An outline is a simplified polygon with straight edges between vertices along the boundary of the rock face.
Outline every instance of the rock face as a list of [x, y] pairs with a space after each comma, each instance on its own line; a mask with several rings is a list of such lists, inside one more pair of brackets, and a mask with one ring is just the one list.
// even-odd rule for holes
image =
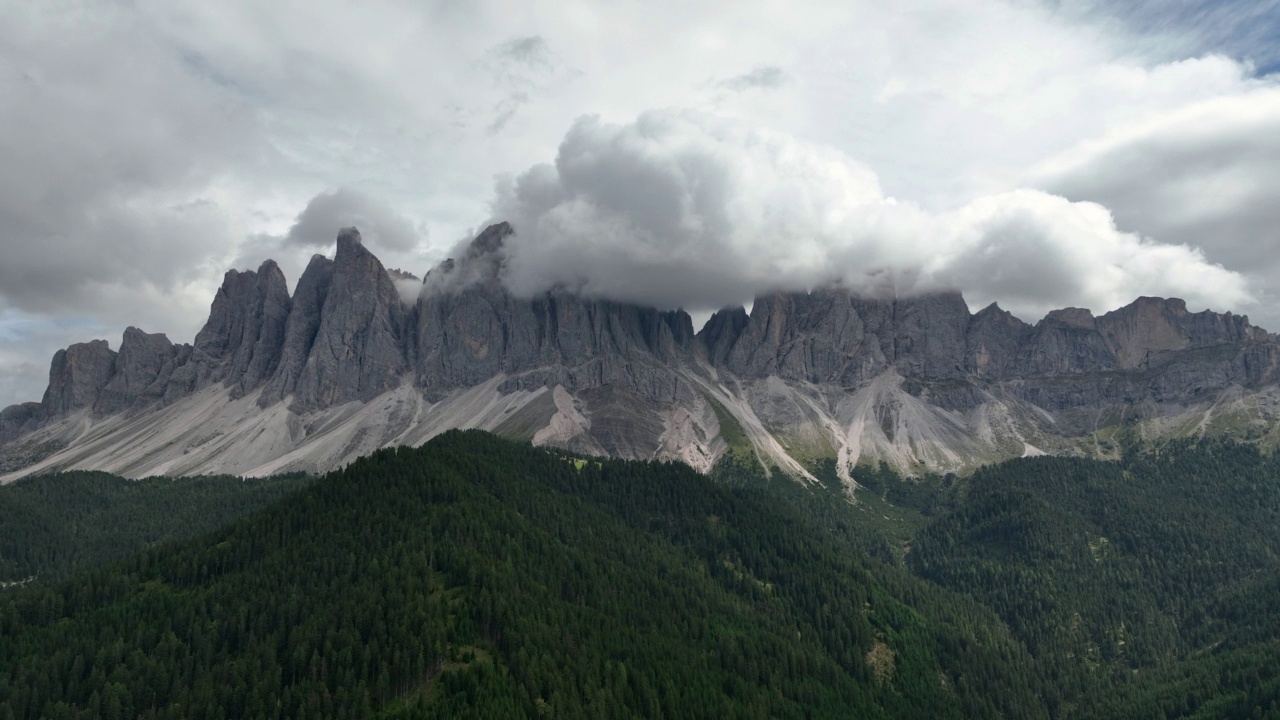
[[97, 401], [99, 394], [115, 373], [117, 353], [109, 349], [108, 342], [101, 340], [95, 340], [85, 343], [78, 343], [56, 353], [51, 364], [49, 384], [41, 404], [44, 418], [57, 417], [82, 408], [90, 407]]
[[264, 407], [279, 401], [293, 392], [302, 373], [320, 328], [322, 315], [333, 276], [333, 261], [321, 255], [314, 255], [301, 277], [292, 298], [290, 311], [286, 320], [277, 370], [260, 397], [259, 404]]
[[1002, 379], [1014, 376], [1017, 370], [1020, 351], [1033, 333], [1032, 327], [993, 303], [971, 317], [968, 327], [964, 366], [967, 373], [984, 380]]
[[209, 319], [195, 338], [193, 355], [196, 364], [202, 366], [197, 373], [196, 383], [227, 382], [237, 397], [255, 389], [272, 376], [280, 359], [291, 302], [283, 274], [274, 261], [267, 260], [257, 271], [228, 271], [212, 305]]
[[148, 334], [135, 327], [128, 327], [125, 332], [115, 360], [114, 372], [109, 380], [101, 389], [93, 406], [98, 414], [109, 415], [162, 400], [165, 392], [167, 382], [175, 369], [174, 362], [177, 353], [175, 348], [164, 334]]
[[1118, 367], [1129, 369], [1149, 366], [1162, 355], [1182, 350], [1220, 345], [1239, 345], [1266, 338], [1266, 333], [1252, 327], [1244, 317], [1210, 312], [1189, 313], [1183, 300], [1140, 297], [1134, 303], [1104, 315], [1097, 320], [1096, 328], [1116, 360]]
[[506, 291], [499, 279], [503, 239], [513, 231], [505, 222], [481, 232], [460, 261], [447, 261], [428, 274], [428, 286], [416, 304], [416, 364], [418, 385], [429, 390], [442, 391], [475, 385], [500, 373], [510, 377], [507, 388], [518, 389], [558, 384], [575, 391], [617, 384], [650, 397], [670, 396], [673, 390], [654, 377], [653, 370], [691, 358], [694, 336], [691, 318], [682, 311], [669, 312], [589, 299], [556, 289], [534, 298], [515, 298]]
[[345, 228], [339, 234], [332, 274], [320, 313], [320, 321], [307, 358], [294, 388], [296, 408], [305, 411], [356, 401], [366, 401], [397, 386], [408, 367], [402, 350], [400, 333], [404, 323], [404, 310], [393, 281], [376, 257], [364, 247], [359, 232], [354, 228]]
[[44, 399], [0, 410], [0, 471], [95, 467], [133, 475], [215, 471], [248, 473], [329, 469], [382, 445], [420, 442], [449, 427], [476, 427], [587, 452], [679, 459], [706, 470], [733, 444], [793, 476], [807, 476], [806, 463], [829, 457], [851, 483], [857, 462], [883, 460], [907, 471], [954, 470], [1031, 451], [1092, 452], [1106, 443], [1100, 424], [1137, 421], [1148, 434], [1231, 432], [1257, 439], [1280, 426], [1280, 340], [1230, 313], [1189, 312], [1181, 299], [1144, 298], [1098, 317], [1079, 307], [1052, 311], [1033, 327], [993, 304], [973, 315], [957, 292], [894, 298], [863, 297], [837, 287], [756, 297], [750, 314], [740, 307], [718, 311], [696, 335], [689, 315], [584, 297], [557, 287], [529, 298], [513, 296], [502, 283], [510, 226], [501, 222], [482, 231], [459, 257], [439, 264], [423, 277], [383, 267], [352, 227], [339, 232], [335, 257], [313, 256], [291, 298], [279, 267], [269, 260], [254, 271], [228, 271], [193, 345], [179, 345], [131, 326], [116, 353], [102, 339], [72, 346], [55, 354]]
[[41, 404], [36, 402], [27, 402], [10, 406], [0, 411], [0, 446], [11, 439], [21, 436], [38, 428], [43, 408]]

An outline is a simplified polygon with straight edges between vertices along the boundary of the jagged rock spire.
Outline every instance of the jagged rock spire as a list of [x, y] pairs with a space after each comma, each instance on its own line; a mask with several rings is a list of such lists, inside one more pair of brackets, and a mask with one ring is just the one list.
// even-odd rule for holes
[[344, 228], [339, 234], [329, 289], [325, 297], [315, 338], [294, 390], [296, 409], [305, 410], [370, 399], [399, 385], [408, 368], [400, 337], [404, 310], [394, 283], [379, 260], [364, 246], [357, 228]]

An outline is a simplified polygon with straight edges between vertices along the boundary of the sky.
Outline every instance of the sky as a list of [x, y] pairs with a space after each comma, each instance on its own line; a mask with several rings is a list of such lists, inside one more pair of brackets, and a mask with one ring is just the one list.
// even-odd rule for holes
[[960, 289], [974, 311], [993, 301], [1032, 323], [1053, 307], [1078, 306], [1105, 313], [1141, 295], [1182, 296], [1191, 309], [1240, 312], [1273, 331], [1280, 322], [1280, 0], [1082, 2], [1061, 0], [627, 2], [414, 2], [107, 0], [0, 1], [0, 407], [41, 397], [54, 350], [98, 337], [115, 346], [129, 324], [188, 343], [203, 323], [223, 273], [277, 259], [292, 285], [313, 253], [332, 254], [338, 228], [355, 223], [384, 264], [421, 275], [492, 220], [514, 224], [504, 282], [523, 295], [557, 284], [613, 299], [706, 312], [769, 292], [838, 284], [866, 293]]

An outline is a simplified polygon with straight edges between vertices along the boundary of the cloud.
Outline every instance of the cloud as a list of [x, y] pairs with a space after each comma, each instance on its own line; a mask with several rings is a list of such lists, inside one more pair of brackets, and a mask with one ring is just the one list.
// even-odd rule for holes
[[0, 63], [0, 153], [0, 242], [4, 250], [0, 271], [0, 300], [24, 310], [45, 312], [89, 307], [101, 316], [116, 309], [103, 307], [88, 291], [100, 285], [145, 285], [167, 293], [201, 276], [206, 265], [224, 254], [239, 232], [235, 220], [210, 187], [210, 177], [265, 151], [251, 114], [215, 83], [191, 75], [193, 70], [118, 13], [104, 8], [92, 21], [59, 13], [52, 5], [36, 4], [13, 9], [0, 29], [0, 47], [21, 61]]
[[772, 89], [780, 87], [790, 80], [789, 75], [778, 66], [764, 65], [757, 67], [746, 73], [718, 82], [716, 86], [733, 91], [743, 91], [755, 89]]
[[522, 108], [530, 102], [533, 95], [544, 95], [579, 74], [566, 66], [555, 54], [546, 40], [539, 35], [512, 37], [489, 49], [485, 54], [481, 64], [491, 76], [493, 85], [504, 94], [492, 107], [492, 119], [486, 129], [487, 135], [496, 135], [502, 132]]
[[1027, 189], [983, 197], [948, 212], [930, 212], [883, 195], [875, 173], [837, 150], [721, 118], [690, 112], [648, 112], [625, 126], [586, 116], [575, 123], [562, 141], [554, 164], [542, 164], [499, 184], [492, 214], [513, 224], [517, 233], [508, 243], [504, 280], [515, 293], [529, 295], [560, 284], [592, 295], [662, 307], [716, 308], [774, 290], [803, 290], [835, 282], [865, 293], [905, 293], [955, 288], [980, 301], [996, 300], [1033, 320], [1055, 306], [1079, 305], [1107, 311], [1141, 294], [1177, 295], [1196, 305], [1234, 306], [1251, 298], [1245, 278], [1208, 261], [1202, 252], [1186, 245], [1162, 244], [1118, 229], [1106, 208]]
[[1236, 307], [1252, 302], [1256, 290], [1243, 275], [1210, 261], [1203, 250], [1186, 244], [1164, 243], [1119, 229], [1107, 208], [1093, 203], [1072, 201], [1040, 191], [1020, 190], [975, 200], [955, 211], [937, 215], [932, 226], [936, 255], [922, 263], [931, 284], [960, 288], [976, 307], [995, 301], [1026, 318], [1034, 320], [1053, 308], [1076, 306], [1106, 311], [1128, 303], [1139, 295], [1181, 297], [1196, 309]]
[[102, 324], [84, 321], [72, 322], [51, 322], [45, 318], [0, 305], [0, 368], [5, 369], [0, 374], [0, 409], [16, 403], [39, 400], [47, 382], [51, 357], [56, 351], [73, 343], [87, 341], [96, 337], [109, 338], [113, 348], [118, 347], [122, 329], [108, 328]]
[[[1153, 245], [1203, 247], [1207, 260], [1244, 273], [1222, 237], [1246, 237], [1233, 215], [1177, 235], [1158, 204], [1125, 202], [1027, 173], [1039, 162], [1198, 104], [1280, 85], [1280, 76], [1261, 78], [1275, 54], [1276, 0], [1219, 3], [1141, 1], [1129, 18], [1122, 3], [1068, 3], [908, 0], [897, 3], [803, 1], [784, 14], [769, 0], [742, 0], [731, 7], [660, 0], [640, 5], [573, 0], [360, 3], [343, 0], [198, 2], [141, 0], [127, 3], [30, 3], [14, 5], [0, 31], [0, 303], [65, 328], [85, 319], [117, 331], [130, 323], [190, 341], [227, 266], [245, 268], [273, 256], [292, 280], [334, 229], [308, 244], [282, 241], [320, 189], [355, 188], [419, 228], [422, 242], [410, 249], [377, 248], [384, 262], [423, 273], [454, 239], [486, 217], [493, 179], [553, 158], [574, 119], [588, 113], [624, 125], [655, 107], [710, 112], [768, 129], [837, 168], [835, 176], [874, 177], [881, 190], [860, 212], [881, 219], [875, 237], [897, 232], [904, 248], [957, 229], [933, 226], [955, 209], [1026, 186], [1115, 207], [1116, 225]], [[860, 264], [819, 247], [796, 258], [766, 250], [761, 271], [755, 258], [739, 259], [757, 276], [809, 277], [815, 257]], [[913, 255], [863, 242], [840, 223], [805, 221], [833, 235], [832, 246], [862, 248], [897, 268]], [[688, 176], [735, 197], [770, 198], [755, 178], [715, 179], [714, 157]], [[714, 298], [752, 291], [757, 282], [730, 266], [707, 277]], [[737, 243], [753, 226], [731, 209], [697, 216], [731, 222]], [[751, 172], [774, 172], [767, 151], [736, 162]], [[48, 354], [32, 342], [31, 366], [45, 367]], [[917, 269], [896, 282], [942, 281]], [[1273, 256], [1260, 252], [1238, 260], [1263, 266]], [[706, 80], [744, 80], [738, 93]], [[785, 68], [784, 82], [762, 89], [777, 77], [761, 68]]]
[[1127, 0], [1123, 2], [1088, 2], [1052, 0], [1048, 5], [1066, 16], [1094, 22], [1113, 22], [1143, 37], [1146, 43], [1163, 49], [1167, 54], [1183, 56], [1211, 53], [1223, 53], [1248, 60], [1263, 74], [1280, 70], [1280, 0], [1229, 0], [1217, 2], [1198, 0]]
[[511, 73], [512, 67], [533, 68], [551, 68], [553, 64], [553, 55], [546, 40], [538, 35], [511, 38], [490, 49], [487, 54], [495, 71], [500, 75], [509, 73], [507, 82], [515, 82], [521, 80], [523, 75]]
[[336, 190], [321, 193], [312, 198], [296, 219], [283, 239], [285, 244], [299, 247], [328, 248], [333, 245], [338, 229], [349, 226], [358, 227], [366, 244], [376, 251], [409, 251], [417, 247], [424, 239], [421, 232], [408, 220], [384, 202], [351, 188], [340, 188]]
[[[1199, 246], [1226, 266], [1253, 276], [1258, 287], [1273, 288], [1280, 284], [1280, 238], [1275, 209], [1280, 206], [1280, 88], [1262, 87], [1248, 93], [1193, 104], [1173, 113], [1121, 127], [1043, 162], [1029, 174], [1030, 182], [1070, 198], [1097, 202], [1110, 208], [1120, 224], [1171, 242]], [[1280, 314], [1267, 303], [1254, 309], [1255, 319], [1273, 328], [1280, 325]]]
[[[426, 230], [381, 200], [359, 189], [342, 187], [320, 192], [312, 196], [294, 217], [287, 230], [277, 233], [256, 233], [247, 238], [229, 265], [237, 269], [254, 270], [267, 258], [276, 261], [291, 287], [295, 286], [311, 257], [318, 253], [332, 257], [338, 232], [342, 227], [355, 226], [360, 230], [363, 243], [373, 251], [388, 268], [402, 267], [407, 272], [421, 273], [440, 252], [424, 248], [427, 238]], [[407, 283], [403, 285], [402, 294], [410, 292]], [[417, 291], [418, 283], [413, 281], [413, 294]]]

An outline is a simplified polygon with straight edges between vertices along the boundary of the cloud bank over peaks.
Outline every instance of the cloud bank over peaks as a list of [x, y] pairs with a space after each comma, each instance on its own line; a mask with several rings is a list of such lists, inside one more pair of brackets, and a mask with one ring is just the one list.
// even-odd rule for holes
[[957, 208], [935, 213], [885, 196], [875, 173], [839, 150], [697, 111], [648, 111], [627, 125], [610, 123], [595, 116], [580, 117], [565, 135], [553, 164], [541, 164], [499, 182], [492, 208], [494, 218], [509, 221], [516, 231], [506, 242], [503, 280], [515, 294], [530, 295], [559, 284], [593, 296], [666, 308], [710, 309], [737, 304], [769, 291], [801, 291], [835, 283], [869, 295], [959, 289], [976, 308], [992, 300], [1032, 321], [1051, 308], [1075, 305], [1102, 311], [1123, 305], [1139, 295], [1179, 296], [1195, 307], [1238, 309], [1254, 297], [1245, 278], [1214, 263], [1198, 249], [1185, 244], [1166, 244], [1119, 230], [1107, 208], [1034, 190], [1021, 190], [980, 198]]
[[410, 251], [420, 243], [420, 233], [408, 219], [400, 215], [387, 204], [359, 191], [346, 187], [321, 193], [312, 198], [296, 219], [283, 240], [287, 245], [326, 248], [332, 245], [336, 228], [358, 226], [365, 241], [384, 249], [395, 251]]
[[[422, 259], [427, 233], [423, 227], [382, 200], [363, 190], [344, 186], [314, 194], [285, 230], [277, 234], [261, 233], [249, 237], [232, 264], [236, 269], [254, 269], [266, 259], [275, 260], [291, 283], [296, 283], [314, 253], [333, 254], [334, 239], [340, 228], [355, 227], [360, 231], [362, 242], [374, 252], [387, 267], [404, 267], [415, 271]], [[392, 275], [406, 302], [412, 303], [419, 289], [418, 279]]]

